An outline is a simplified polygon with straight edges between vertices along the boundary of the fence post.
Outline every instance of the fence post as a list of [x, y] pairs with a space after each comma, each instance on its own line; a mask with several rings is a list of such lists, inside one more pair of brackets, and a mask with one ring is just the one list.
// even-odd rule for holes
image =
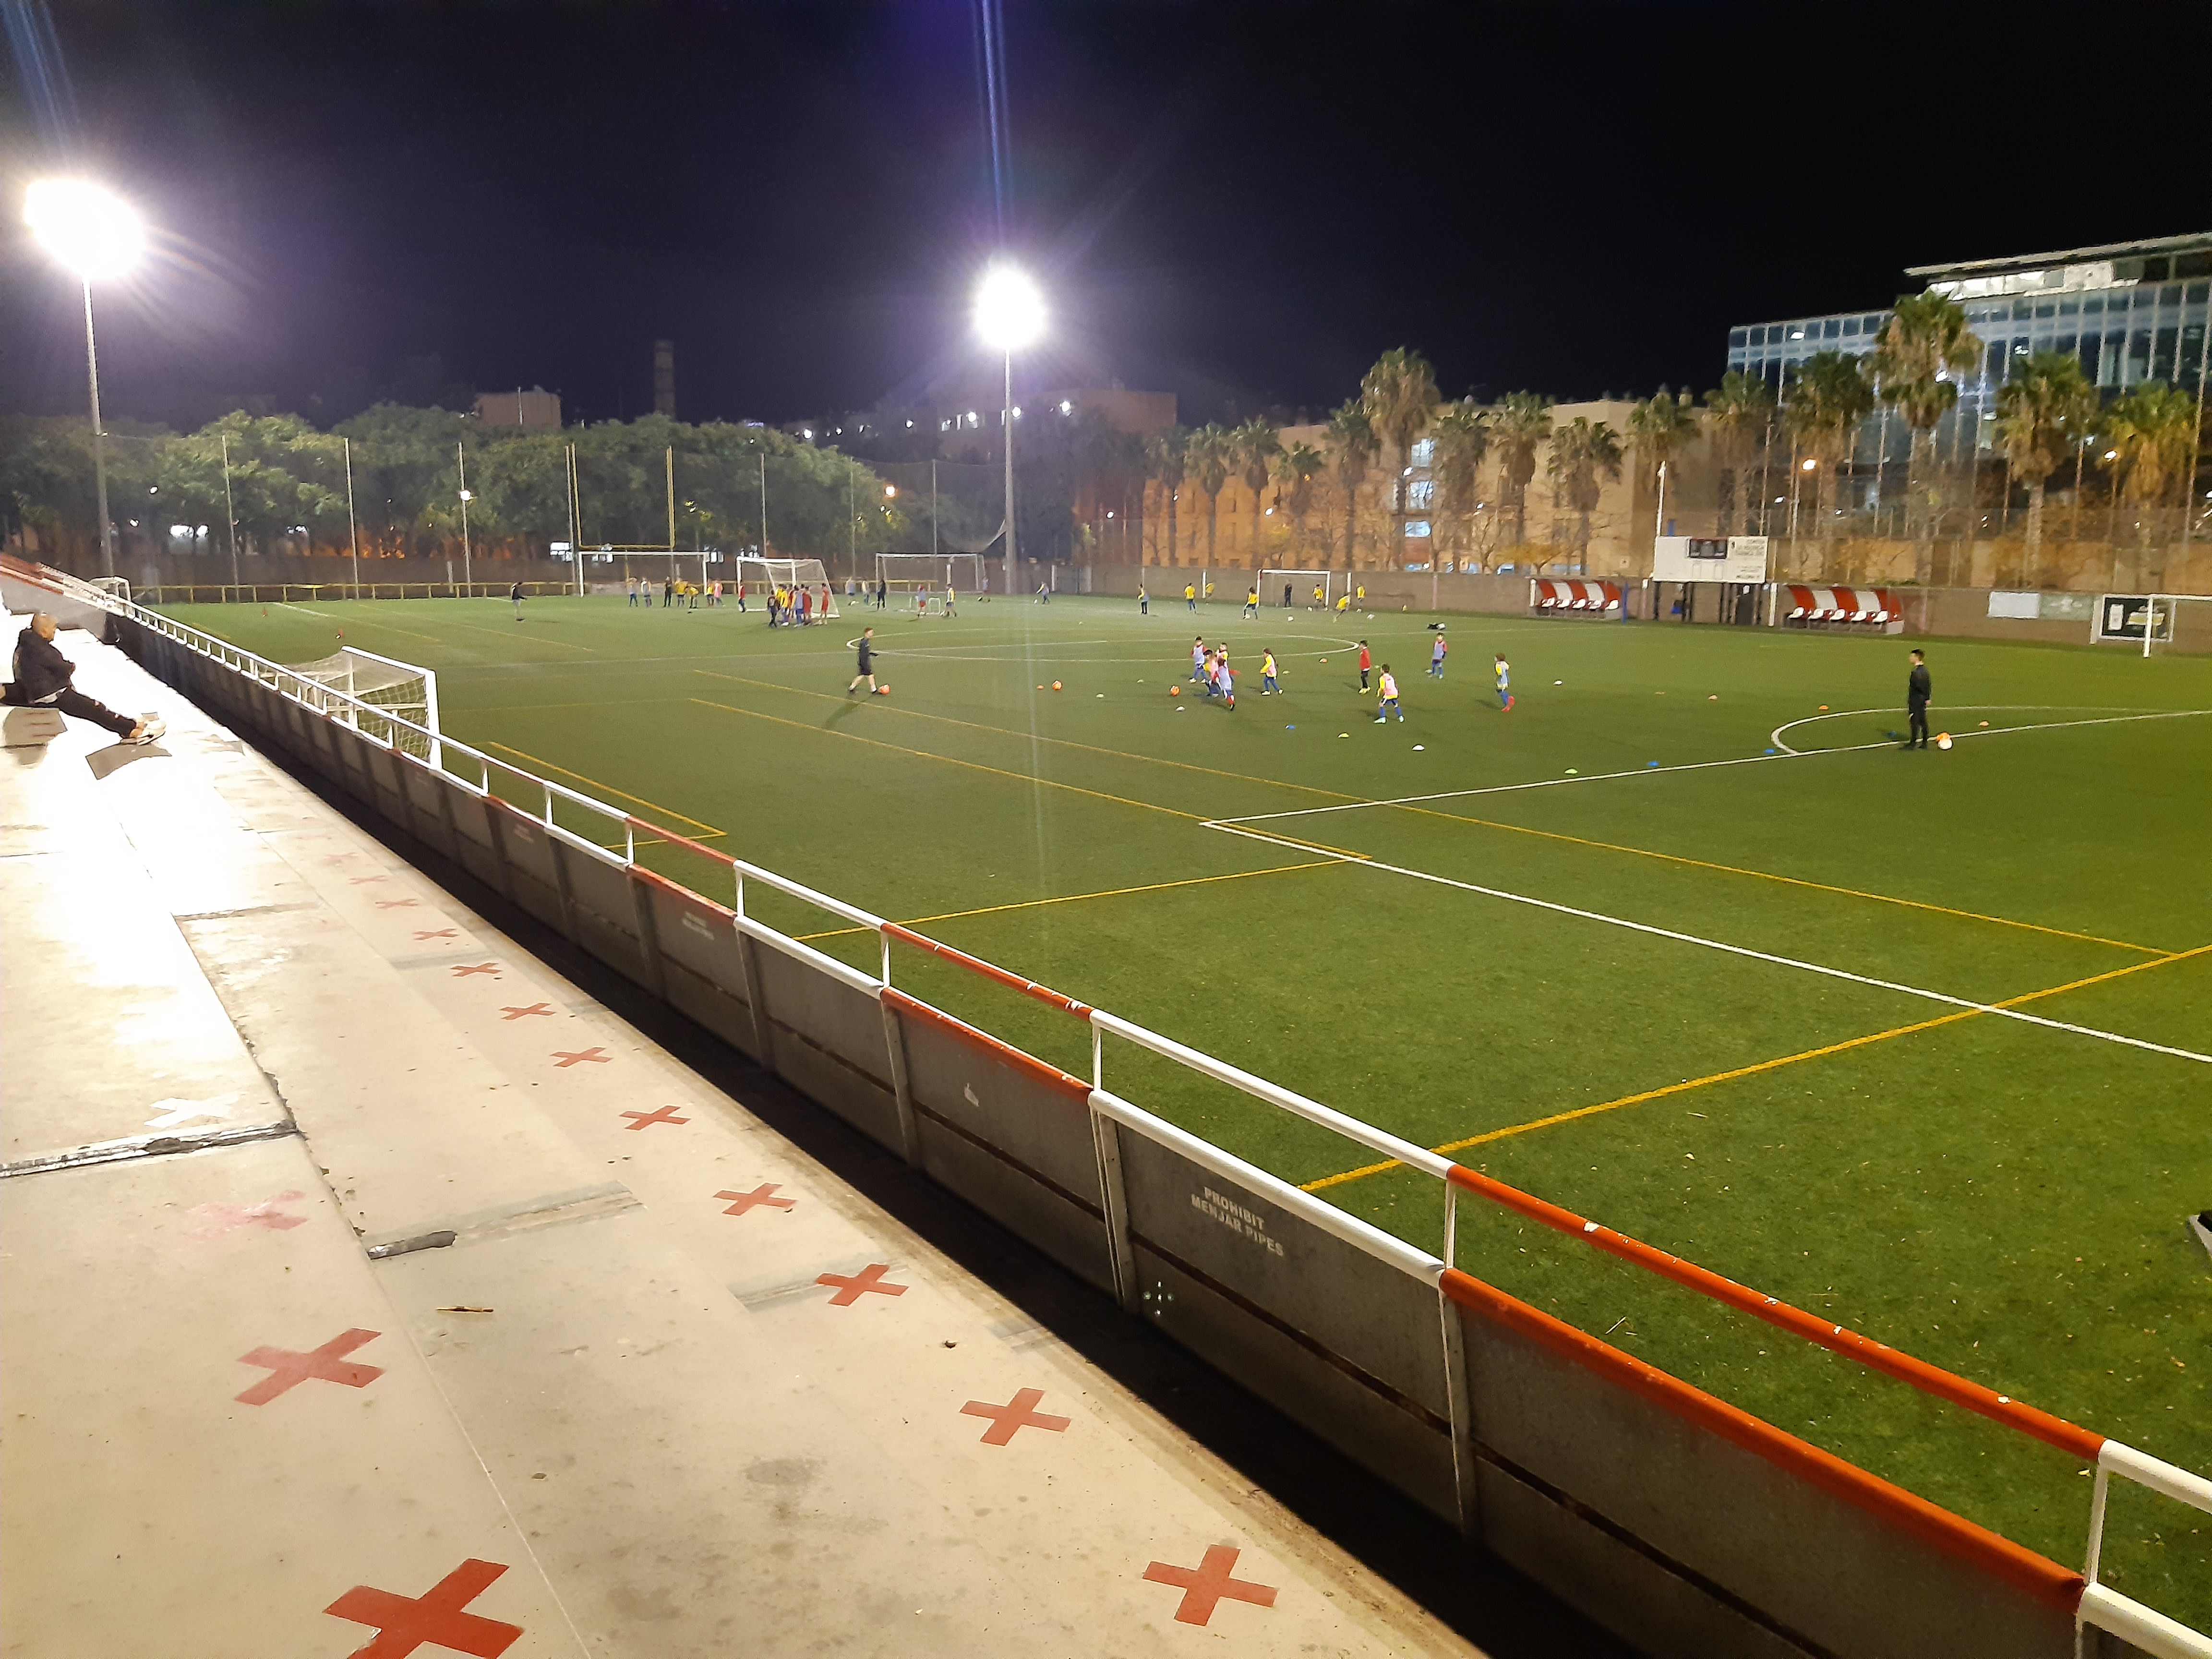
[[[1464, 1323], [1458, 1310], [1444, 1290], [1443, 1274], [1438, 1275], [1437, 1291], [1455, 1495], [1462, 1536], [1469, 1542], [1479, 1542], [1481, 1536], [1480, 1474]], [[1446, 1182], [1443, 1260], [1447, 1273], [1456, 1267], [1457, 1188]]]
[[921, 1172], [925, 1167], [919, 1139], [918, 1123], [913, 1105], [902, 1025], [887, 996], [878, 995], [900, 1134], [902, 1155], [909, 1166]]
[[1133, 1315], [1141, 1312], [1141, 1293], [1130, 1235], [1125, 1185], [1120, 1155], [1120, 1125], [1097, 1109], [1094, 1098], [1089, 1109], [1115, 1297], [1122, 1310]]
[[738, 965], [751, 1024], [758, 1064], [773, 1073], [775, 1068], [769, 1036], [769, 1027], [763, 1005], [763, 991], [754, 940], [740, 924], [744, 917], [744, 888], [742, 871], [735, 871], [734, 874], [734, 928], [738, 943]]

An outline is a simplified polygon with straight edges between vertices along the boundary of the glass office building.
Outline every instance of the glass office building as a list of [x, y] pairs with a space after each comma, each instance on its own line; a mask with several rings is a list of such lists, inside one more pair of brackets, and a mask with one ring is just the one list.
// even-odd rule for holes
[[[1971, 331], [1984, 343], [1984, 360], [1960, 383], [1958, 404], [1934, 432], [1936, 456], [1973, 474], [1996, 450], [1996, 395], [2014, 363], [2039, 350], [2075, 355], [2107, 399], [2144, 380], [2163, 380], [2203, 401], [2212, 371], [2208, 346], [2208, 311], [2212, 311], [2212, 232], [2184, 236], [1910, 269], [1905, 276], [1959, 301]], [[1890, 315], [1886, 308], [1739, 325], [1729, 332], [1726, 367], [1763, 377], [1779, 398], [1799, 364], [1824, 349], [1860, 357], [1873, 350]], [[1844, 514], [1868, 514], [1878, 526], [1901, 502], [1911, 440], [1907, 423], [1885, 404], [1863, 424], [1850, 459], [1834, 480], [1832, 504]], [[1770, 489], [1761, 506], [1744, 505], [1745, 533], [1769, 533], [1786, 503]]]
[[[2080, 356], [2090, 379], [2110, 396], [2146, 379], [2164, 381], [2202, 397], [2208, 370], [2208, 310], [2212, 310], [2212, 231], [2202, 234], [2003, 258], [1911, 268], [1905, 274], [1958, 301], [1986, 349], [1982, 364], [1961, 383], [1959, 411], [1938, 433], [1938, 444], [1948, 450], [1968, 430], [1978, 430], [1982, 449], [1990, 447], [1995, 394], [2014, 362], [2038, 351], [2056, 350]], [[1887, 310], [1810, 317], [1735, 327], [1729, 332], [1727, 368], [1760, 374], [1778, 393], [1795, 367], [1818, 351], [1833, 349], [1855, 356], [1871, 351], [1887, 319]], [[1875, 438], [1875, 455], [1889, 456], [1897, 441]]]

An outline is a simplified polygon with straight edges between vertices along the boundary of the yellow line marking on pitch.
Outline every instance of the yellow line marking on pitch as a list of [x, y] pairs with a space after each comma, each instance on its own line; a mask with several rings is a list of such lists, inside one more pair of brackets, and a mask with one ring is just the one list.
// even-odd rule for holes
[[[908, 919], [900, 925], [910, 927], [1022, 909], [1152, 892], [1166, 890], [1310, 869], [1342, 867], [1342, 860], [1332, 859], [1305, 863], [1092, 892], [1054, 896]], [[802, 943], [873, 931], [856, 927], [793, 936]]]
[[565, 775], [597, 789], [684, 822], [719, 837], [726, 833], [708, 823], [595, 779], [504, 744], [487, 739], [486, 746], [514, 755], [533, 764]]
[[[1978, 1017], [1987, 1011], [1974, 1008], [1959, 1012], [1601, 1103], [1445, 1143], [1429, 1149], [1443, 1157], [1480, 1145], [1856, 1048]], [[2212, 943], [1992, 1003], [1991, 1009], [2011, 1008], [2212, 952]], [[1386, 1160], [1304, 1183], [1301, 1190], [1316, 1192], [1401, 1167], [1399, 1160]]]
[[1200, 815], [1149, 802], [1097, 791], [1036, 775], [1020, 773], [915, 749], [706, 699], [692, 698], [694, 703], [818, 734], [839, 738], [886, 750], [906, 757], [926, 759], [1010, 779], [1035, 787], [1048, 787], [1176, 817], [1200, 823], [1206, 822]]
[[[1147, 755], [929, 713], [892, 704], [890, 712], [908, 717], [955, 726], [1036, 744], [1049, 744], [1271, 787], [1317, 794], [1344, 802], [1363, 805], [1377, 805], [1368, 799], [1310, 785], [1245, 775], [1158, 756]], [[834, 702], [845, 702], [845, 697], [699, 668], [695, 672], [724, 680]]]
[[371, 617], [350, 614], [342, 617], [314, 610], [308, 606], [294, 602], [278, 602], [282, 605], [321, 619], [335, 622], [352, 622], [355, 625], [379, 628], [442, 645], [447, 642], [438, 637], [426, 635]]

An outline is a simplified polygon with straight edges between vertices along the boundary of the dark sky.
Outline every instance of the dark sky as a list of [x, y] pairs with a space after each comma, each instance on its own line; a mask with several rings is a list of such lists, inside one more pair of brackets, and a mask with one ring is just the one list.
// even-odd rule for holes
[[[1174, 389], [1189, 421], [1240, 408], [1337, 402], [1380, 349], [1404, 343], [1427, 353], [1447, 393], [1527, 386], [1563, 396], [1716, 381], [1729, 323], [1887, 302], [1910, 264], [2206, 228], [2212, 214], [2203, 117], [2212, 7], [2190, 4], [1818, 6], [1649, 3], [1228, 3], [1004, 0], [1012, 156], [1009, 242], [1046, 280], [1056, 322], [1040, 377]], [[683, 415], [780, 420], [867, 404], [929, 372], [972, 362], [964, 296], [996, 240], [972, 0], [753, 4], [59, 3], [50, 14], [59, 58], [25, 55], [46, 10], [37, 0], [3, 0], [14, 52], [0, 112], [0, 407], [73, 411], [83, 397], [76, 293], [23, 245], [21, 189], [65, 153], [131, 197], [164, 234], [163, 257], [101, 303], [101, 365], [112, 412], [197, 422], [250, 392], [327, 419], [392, 388], [402, 360], [436, 353], [454, 377], [486, 388], [542, 382], [592, 419], [649, 407], [651, 339], [675, 337]]]

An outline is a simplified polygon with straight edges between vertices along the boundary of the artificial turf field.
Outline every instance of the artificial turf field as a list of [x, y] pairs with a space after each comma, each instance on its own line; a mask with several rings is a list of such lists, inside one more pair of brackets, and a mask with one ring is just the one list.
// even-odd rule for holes
[[[1426, 615], [1320, 616], [1091, 599], [969, 606], [956, 620], [885, 614], [771, 631], [759, 611], [641, 610], [600, 597], [532, 599], [519, 625], [502, 600], [167, 607], [174, 616], [282, 662], [309, 661], [343, 642], [435, 667], [447, 733], [1190, 1043], [1775, 1296], [2193, 1470], [2212, 1470], [2212, 1266], [2184, 1224], [2212, 1191], [2212, 661], [2095, 649], [1451, 615], [1448, 677], [1429, 678]], [[2064, 1456], [1486, 1206], [1462, 1207], [1459, 1265], [1750, 1411], [2060, 1560], [2081, 1559], [2090, 1484]], [[1433, 1251], [1442, 1237], [1438, 1188], [1336, 1137], [1133, 1049], [1109, 1045], [1107, 1086]], [[2212, 1627], [2212, 1521], [2116, 1486], [2106, 1576], [2167, 1612]], [[897, 981], [1071, 1069], [1088, 1073], [1088, 1036], [1066, 1018], [910, 952]], [[1948, 752], [1898, 752], [1907, 647], [1927, 648]], [[872, 971], [873, 938], [753, 890], [749, 908]], [[1195, 697], [1188, 659], [1199, 633], [1231, 641], [1242, 691], [1234, 713]], [[1406, 720], [1377, 726], [1353, 664], [1360, 634], [1404, 690]], [[862, 620], [876, 622], [887, 697], [845, 696]], [[661, 842], [642, 860], [724, 898], [705, 862]], [[1517, 706], [1498, 710], [1488, 667], [1508, 654]], [[1285, 694], [1258, 696], [1261, 647], [1280, 660]]]

